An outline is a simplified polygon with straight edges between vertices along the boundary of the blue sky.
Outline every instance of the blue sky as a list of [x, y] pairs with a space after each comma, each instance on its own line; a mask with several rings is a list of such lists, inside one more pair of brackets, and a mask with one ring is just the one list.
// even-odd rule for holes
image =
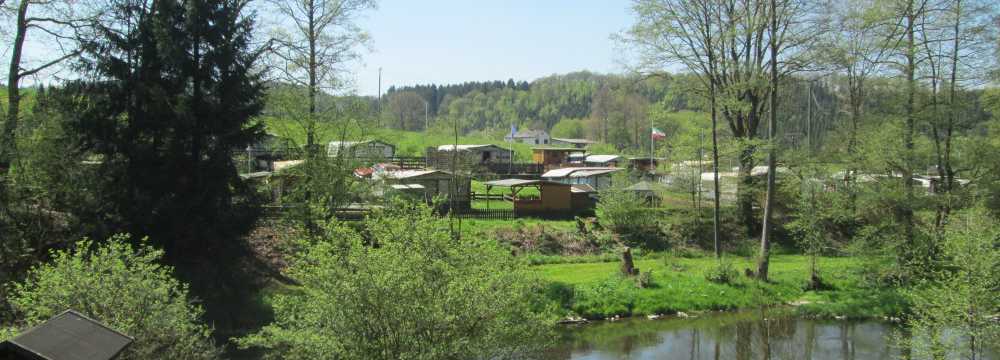
[[434, 1], [382, 0], [377, 10], [367, 13], [358, 23], [372, 35], [372, 51], [364, 53], [354, 73], [357, 94], [376, 95], [378, 67], [383, 67], [382, 91], [393, 85], [436, 84], [491, 80], [530, 80], [551, 74], [585, 70], [605, 73], [624, 71], [620, 63], [627, 58], [620, 54], [620, 48], [609, 36], [629, 26], [632, 20], [628, 1], [594, 0], [533, 0], [478, 1], [440, 0]]

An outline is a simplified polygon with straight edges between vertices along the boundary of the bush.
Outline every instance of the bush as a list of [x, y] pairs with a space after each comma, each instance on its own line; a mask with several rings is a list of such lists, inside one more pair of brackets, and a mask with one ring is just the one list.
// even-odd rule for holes
[[609, 190], [602, 193], [596, 208], [596, 214], [600, 225], [605, 229], [617, 235], [617, 242], [625, 246], [656, 250], [665, 248], [664, 238], [660, 234], [658, 219], [654, 210], [638, 206], [642, 201], [627, 192], [616, 190]]
[[187, 286], [171, 277], [172, 268], [158, 264], [164, 252], [142, 244], [136, 247], [129, 245], [127, 236], [118, 235], [99, 245], [87, 240], [77, 242], [75, 250], [53, 252], [51, 262], [32, 269], [24, 281], [12, 285], [10, 302], [19, 318], [28, 326], [34, 326], [68, 309], [76, 310], [134, 338], [135, 342], [125, 350], [119, 359], [211, 359], [217, 357], [218, 351], [211, 339], [211, 329], [200, 322], [202, 309], [189, 302]]
[[733, 284], [739, 277], [739, 272], [730, 261], [723, 258], [714, 266], [707, 270], [705, 277], [708, 281], [720, 284]]
[[470, 237], [453, 238], [446, 220], [434, 216], [426, 206], [396, 205], [368, 216], [362, 233], [336, 223], [327, 226], [325, 239], [303, 246], [303, 251], [295, 256], [286, 274], [300, 285], [293, 293], [275, 295], [274, 322], [255, 334], [236, 340], [242, 348], [258, 347], [267, 349], [269, 359], [378, 359], [507, 358], [533, 354], [546, 344], [554, 317], [550, 317], [551, 303], [545, 300], [542, 285], [532, 279], [526, 266], [494, 241], [481, 240]]

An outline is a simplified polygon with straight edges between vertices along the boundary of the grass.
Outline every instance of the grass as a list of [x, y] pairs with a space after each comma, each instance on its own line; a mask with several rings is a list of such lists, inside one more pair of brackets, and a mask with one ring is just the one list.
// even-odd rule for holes
[[[808, 278], [808, 257], [800, 255], [778, 255], [771, 257], [770, 283], [763, 283], [741, 276], [733, 284], [719, 284], [705, 280], [705, 274], [716, 265], [716, 259], [709, 257], [691, 259], [649, 255], [634, 264], [643, 272], [652, 271], [652, 286], [640, 289], [635, 286], [634, 279], [624, 279], [618, 275], [620, 263], [614, 262], [571, 263], [533, 266], [535, 273], [547, 283], [547, 295], [561, 305], [562, 311], [590, 318], [604, 318], [616, 315], [626, 316], [709, 310], [731, 310], [766, 305], [784, 304], [804, 300], [812, 302], [797, 309], [802, 315], [858, 317], [897, 316], [905, 306], [896, 292], [862, 288], [857, 281], [860, 262], [850, 258], [822, 258], [820, 274], [833, 290], [806, 292], [803, 288]], [[728, 257], [738, 271], [754, 267], [749, 259]]]

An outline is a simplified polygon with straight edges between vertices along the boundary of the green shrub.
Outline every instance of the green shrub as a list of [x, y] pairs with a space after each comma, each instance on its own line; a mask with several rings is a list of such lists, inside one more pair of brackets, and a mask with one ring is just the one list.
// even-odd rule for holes
[[255, 334], [235, 340], [243, 348], [265, 348], [270, 359], [390, 359], [505, 358], [532, 354], [545, 344], [554, 321], [540, 283], [534, 280], [523, 263], [494, 241], [481, 240], [474, 237], [453, 238], [446, 219], [434, 216], [426, 206], [409, 207], [396, 203], [383, 211], [375, 212], [365, 221], [363, 233], [339, 224], [328, 225], [324, 239], [303, 245], [303, 251], [294, 257], [286, 275], [301, 285], [293, 292], [274, 297], [274, 321]]
[[596, 319], [607, 318], [616, 315], [627, 316], [631, 315], [638, 297], [639, 290], [631, 279], [627, 279], [619, 275], [614, 275], [598, 283], [585, 286], [578, 286], [575, 293], [576, 297], [573, 306], [574, 312], [586, 318]]
[[54, 252], [50, 262], [32, 269], [24, 281], [12, 284], [10, 302], [19, 318], [28, 326], [34, 326], [68, 309], [76, 310], [134, 338], [135, 342], [125, 350], [119, 359], [212, 359], [217, 357], [218, 351], [211, 339], [211, 329], [200, 322], [203, 310], [190, 302], [186, 285], [171, 277], [172, 268], [158, 264], [164, 253], [142, 243], [136, 247], [129, 245], [127, 235], [117, 235], [104, 244], [96, 244], [87, 239], [77, 242], [75, 250]]
[[706, 271], [705, 277], [708, 281], [720, 284], [733, 284], [739, 277], [739, 272], [731, 262], [723, 257], [717, 264]]
[[634, 248], [641, 248], [659, 250], [666, 248], [666, 243], [661, 235], [656, 210], [637, 206], [642, 202], [632, 194], [619, 190], [609, 190], [601, 193], [601, 197], [596, 208], [596, 215], [601, 226], [617, 236], [611, 240], [620, 244]]

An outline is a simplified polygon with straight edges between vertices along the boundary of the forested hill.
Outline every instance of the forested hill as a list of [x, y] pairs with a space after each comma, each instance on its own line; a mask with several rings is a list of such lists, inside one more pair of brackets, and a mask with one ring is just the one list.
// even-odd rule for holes
[[[596, 74], [587, 71], [539, 78], [530, 82], [510, 80], [504, 81], [470, 82], [459, 84], [433, 84], [390, 88], [382, 100], [383, 114], [390, 126], [407, 130], [421, 130], [424, 125], [425, 107], [430, 120], [458, 120], [465, 132], [481, 130], [507, 130], [512, 125], [527, 128], [554, 130], [562, 136], [588, 137], [613, 143], [625, 142], [636, 135], [615, 127], [635, 129], [633, 122], [649, 123], [646, 114], [649, 106], [666, 98], [671, 99], [674, 111], [687, 108], [687, 99], [683, 91], [677, 91], [678, 76], [646, 78], [631, 76]], [[582, 126], [558, 126], [561, 120], [582, 121]]]

